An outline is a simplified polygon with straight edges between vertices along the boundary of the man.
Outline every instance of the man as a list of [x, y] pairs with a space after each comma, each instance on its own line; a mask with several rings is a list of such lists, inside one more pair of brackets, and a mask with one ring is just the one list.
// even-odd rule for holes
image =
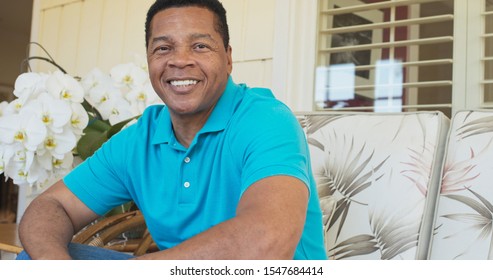
[[218, 0], [157, 0], [149, 10], [146, 22], [146, 37], [147, 55], [151, 84], [166, 106], [149, 107], [137, 123], [111, 138], [101, 149], [31, 203], [20, 224], [20, 237], [27, 254], [34, 259], [62, 259], [81, 258], [79, 254], [96, 254], [88, 258], [127, 258], [116, 254], [84, 251], [89, 249], [70, 243], [73, 234], [99, 216], [116, 206], [131, 200], [135, 201], [145, 218], [149, 230], [160, 251], [142, 256], [141, 259], [326, 259], [322, 234], [321, 213], [311, 169], [308, 150], [304, 135], [293, 114], [266, 89], [252, 89], [232, 82], [232, 58], [225, 10]]

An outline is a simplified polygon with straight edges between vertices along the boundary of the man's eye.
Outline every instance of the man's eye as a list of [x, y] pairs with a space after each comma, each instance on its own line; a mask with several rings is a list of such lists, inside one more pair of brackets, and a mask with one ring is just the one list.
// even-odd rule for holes
[[201, 50], [208, 49], [208, 46], [205, 44], [196, 44], [195, 47], [195, 49]]
[[170, 48], [166, 46], [160, 46], [156, 48], [155, 51], [156, 52], [165, 52], [169, 50]]

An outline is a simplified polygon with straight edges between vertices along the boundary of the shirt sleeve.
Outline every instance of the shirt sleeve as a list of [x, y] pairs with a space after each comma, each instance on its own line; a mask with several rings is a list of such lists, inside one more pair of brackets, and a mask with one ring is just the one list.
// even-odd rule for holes
[[127, 172], [125, 164], [125, 155], [128, 150], [127, 143], [134, 129], [133, 127], [129, 127], [115, 135], [109, 140], [104, 143], [94, 154], [79, 165], [64, 178], [64, 182], [71, 191], [87, 206], [97, 214], [102, 215], [113, 208], [131, 200], [130, 195], [126, 187], [126, 176]]
[[241, 169], [242, 193], [250, 186], [254, 183], [260, 180], [271, 176], [282, 175], [291, 176], [299, 179], [306, 185], [309, 192], [311, 183], [310, 176], [309, 154], [305, 136], [301, 127], [296, 118], [289, 108], [272, 97], [263, 97], [244, 105], [245, 112], [240, 112], [236, 127], [237, 132], [232, 140], [233, 153], [241, 153]]

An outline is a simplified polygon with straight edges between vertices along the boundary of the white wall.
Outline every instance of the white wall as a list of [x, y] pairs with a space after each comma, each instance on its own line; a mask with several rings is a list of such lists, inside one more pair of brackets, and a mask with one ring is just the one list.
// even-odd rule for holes
[[[316, 41], [317, 0], [221, 0], [227, 11], [233, 55], [233, 78], [238, 83], [245, 83], [251, 86], [272, 88], [276, 96], [295, 111], [309, 111], [313, 109], [313, 87]], [[41, 43], [61, 66], [73, 75], [82, 76], [96, 66], [106, 72], [116, 64], [132, 61], [134, 53], [145, 57], [144, 29], [145, 15], [153, 0], [35, 0], [32, 31], [32, 40]], [[55, 69], [42, 61], [33, 64], [35, 71], [50, 71]], [[43, 54], [39, 48], [33, 48], [31, 54], [36, 55]]]
[[246, 83], [250, 86], [258, 86], [271, 87], [272, 83], [272, 61], [273, 57], [275, 0], [223, 0], [222, 3], [227, 11], [228, 21], [230, 29], [231, 44], [233, 51], [233, 59], [234, 63], [233, 72], [233, 77], [236, 82], [242, 82]]
[[[99, 67], [106, 72], [115, 64], [132, 61], [134, 54], [145, 55], [144, 28], [146, 11], [154, 0], [36, 0], [34, 11], [34, 15], [32, 40], [41, 43], [60, 65], [72, 75], [84, 75], [94, 67]], [[237, 82], [245, 82], [252, 86], [265, 86], [270, 87], [272, 82], [272, 68], [275, 0], [224, 0], [223, 4], [227, 11], [233, 49], [234, 67], [233, 74]], [[49, 71], [55, 68], [44, 62], [37, 62], [32, 65], [36, 71]], [[32, 48], [32, 55], [41, 55], [42, 51], [38, 48]]]
[[273, 51], [273, 71], [272, 88], [278, 98], [284, 102], [294, 111], [312, 111], [314, 108], [313, 96], [314, 90], [315, 65], [317, 37], [317, 11], [318, 5], [317, 0], [278, 0], [276, 3], [275, 15], [276, 19], [275, 24], [275, 39]]
[[[56, 62], [72, 75], [79, 76], [84, 75], [96, 66], [107, 72], [115, 64], [133, 61], [133, 55], [138, 54], [144, 56], [145, 52], [144, 29], [145, 14], [153, 0], [35, 0], [33, 15], [32, 40], [38, 42], [52, 55]], [[37, 71], [50, 71], [55, 69], [45, 62], [37, 62], [32, 67]], [[40, 48], [33, 47], [30, 55], [44, 55]]]

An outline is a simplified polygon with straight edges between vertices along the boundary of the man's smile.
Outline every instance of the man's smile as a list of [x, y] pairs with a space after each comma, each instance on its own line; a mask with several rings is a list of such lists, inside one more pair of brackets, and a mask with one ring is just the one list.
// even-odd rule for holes
[[168, 82], [173, 86], [179, 87], [183, 87], [195, 85], [198, 83], [198, 80], [173, 80]]

